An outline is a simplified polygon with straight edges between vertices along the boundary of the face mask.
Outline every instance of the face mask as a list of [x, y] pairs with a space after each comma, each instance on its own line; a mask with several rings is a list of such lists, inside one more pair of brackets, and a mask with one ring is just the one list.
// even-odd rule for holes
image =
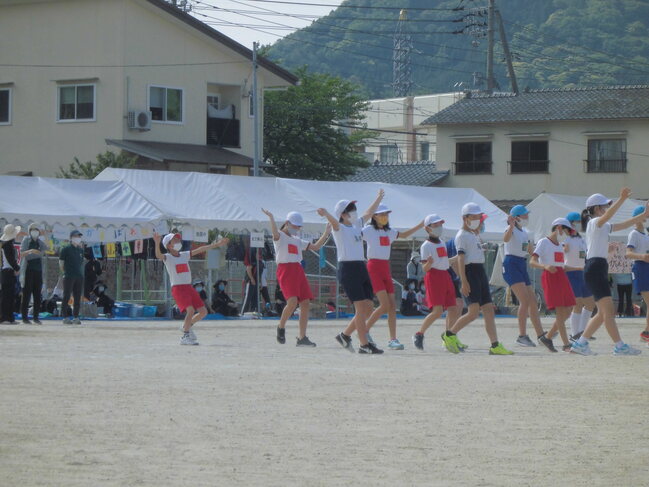
[[353, 223], [354, 223], [358, 220], [358, 216], [356, 211], [352, 211], [348, 213], [350, 221]]
[[220, 291], [224, 291], [225, 290], [225, 286], [224, 284], [220, 284], [218, 287], [218, 288]]
[[289, 226], [287, 228], [288, 233], [292, 236], [297, 236], [300, 230]]
[[175, 243], [172, 247], [174, 250], [179, 252], [182, 248], [182, 243]]
[[98, 292], [103, 293], [105, 289], [103, 286], [99, 286], [98, 288]]
[[203, 286], [196, 286], [196, 291], [199, 292], [203, 291]]
[[35, 241], [40, 236], [40, 232], [35, 230], [31, 231], [30, 230], [30, 235]]
[[479, 228], [481, 224], [480, 220], [469, 220], [468, 223], [468, 227], [473, 230], [475, 230]]
[[434, 227], [430, 228], [429, 234], [433, 237], [438, 238], [442, 235], [443, 231], [443, 227], [441, 226], [437, 226], [439, 227]]
[[413, 284], [412, 282], [409, 286], [410, 291], [411, 290], [414, 290], [415, 288], [414, 282]]
[[79, 246], [81, 244], [81, 240], [83, 240], [79, 237], [75, 237], [71, 239], [71, 242], [75, 245]]
[[523, 228], [528, 226], [529, 220], [527, 219], [522, 219], [518, 221], [519, 226]]
[[557, 239], [558, 243], [562, 243], [566, 240], [567, 236], [568, 235], [564, 233], [560, 233], [558, 234], [557, 235]]
[[422, 285], [420, 288], [420, 289], [423, 293], [425, 290], [425, 285]]

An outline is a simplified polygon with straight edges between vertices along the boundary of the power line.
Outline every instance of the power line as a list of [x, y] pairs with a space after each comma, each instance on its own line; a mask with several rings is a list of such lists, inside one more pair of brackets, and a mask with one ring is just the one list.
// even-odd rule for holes
[[399, 11], [403, 9], [414, 11], [460, 11], [465, 10], [465, 7], [445, 8], [421, 7], [397, 6], [392, 7], [364, 5], [351, 5], [343, 3], [339, 5], [334, 4], [303, 2], [296, 2], [280, 0], [248, 0], [256, 2], [275, 4], [297, 5], [306, 6], [317, 6], [339, 8], [361, 9], [376, 10], [392, 10]]

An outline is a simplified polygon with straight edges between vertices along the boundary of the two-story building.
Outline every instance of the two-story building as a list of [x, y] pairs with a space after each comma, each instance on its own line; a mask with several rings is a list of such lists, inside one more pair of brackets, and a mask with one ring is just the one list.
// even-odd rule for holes
[[545, 90], [534, 90], [513, 94], [470, 94], [422, 123], [435, 129], [437, 141], [436, 161], [438, 170], [450, 170], [450, 175], [442, 180], [442, 186], [474, 188], [491, 200], [531, 200], [542, 192], [582, 195], [600, 192], [614, 197], [622, 186], [630, 186], [636, 198], [649, 198], [649, 188], [645, 185], [649, 178], [649, 86], [614, 86], [597, 88]]
[[[254, 153], [254, 99], [252, 95], [252, 51], [163, 0], [0, 0], [0, 172], [53, 176], [61, 166], [67, 167], [76, 157], [82, 161], [91, 160], [107, 150], [124, 151], [139, 156], [136, 168], [181, 170], [248, 175]], [[259, 133], [263, 134], [263, 89], [284, 88], [296, 83], [298, 78], [271, 62], [259, 57], [258, 66]], [[264, 143], [259, 136], [260, 153]]]

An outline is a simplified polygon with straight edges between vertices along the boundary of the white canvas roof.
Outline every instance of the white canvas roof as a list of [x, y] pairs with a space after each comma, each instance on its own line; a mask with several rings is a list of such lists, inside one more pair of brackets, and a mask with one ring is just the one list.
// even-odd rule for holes
[[[299, 211], [304, 215], [305, 231], [314, 233], [323, 231], [325, 220], [316, 213], [317, 208], [324, 207], [332, 213], [335, 203], [341, 199], [358, 200], [359, 214], [371, 204], [380, 188], [386, 191], [384, 202], [393, 210], [390, 224], [396, 229], [406, 229], [416, 225], [429, 213], [438, 213], [445, 221], [445, 238], [452, 237], [461, 225], [460, 209], [465, 203], [472, 201], [480, 205], [482, 210], [487, 214], [485, 240], [501, 240], [506, 224], [506, 214], [474, 189], [421, 187], [367, 182], [334, 182], [273, 178], [255, 178], [240, 176], [182, 172], [137, 170], [109, 168], [96, 177], [98, 181], [120, 180], [137, 192], [176, 223], [218, 228], [222, 230], [260, 230], [269, 228], [267, 218], [261, 211], [262, 206], [273, 212], [278, 222], [282, 222], [289, 211]], [[418, 236], [425, 235], [422, 229]]]
[[[589, 196], [580, 196], [546, 193], [542, 193], [526, 206], [530, 211], [528, 231], [534, 236], [534, 240], [537, 241], [547, 235], [550, 231], [551, 223], [555, 218], [564, 217], [569, 213], [574, 211], [580, 213], [585, 207], [586, 200]], [[616, 222], [622, 221], [632, 217], [632, 213], [635, 207], [644, 203], [640, 201], [630, 199], [625, 202], [620, 210], [616, 214], [611, 221]], [[631, 229], [627, 229], [618, 232], [614, 232], [611, 236], [612, 240], [625, 241]], [[605, 195], [615, 201], [619, 195]]]

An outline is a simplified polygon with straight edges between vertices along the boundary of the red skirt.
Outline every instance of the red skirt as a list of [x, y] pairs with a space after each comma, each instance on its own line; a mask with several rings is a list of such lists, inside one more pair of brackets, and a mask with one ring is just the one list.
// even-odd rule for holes
[[370, 259], [367, 264], [367, 268], [370, 278], [373, 290], [375, 294], [379, 291], [385, 291], [389, 294], [394, 294], [394, 286], [390, 270], [390, 263], [388, 260], [376, 259]]
[[277, 265], [276, 277], [281, 290], [285, 298], [297, 297], [299, 302], [313, 299], [313, 295], [304, 271], [300, 263], [281, 263]]
[[441, 270], [432, 268], [425, 274], [424, 281], [426, 288], [426, 303], [430, 310], [435, 306], [441, 306], [445, 309], [456, 305], [456, 298], [455, 289], [450, 275], [447, 270]]
[[553, 309], [557, 307], [570, 307], [576, 304], [574, 294], [568, 278], [563, 268], [556, 267], [556, 273], [551, 273], [546, 270], [543, 271], [541, 278], [547, 309]]

